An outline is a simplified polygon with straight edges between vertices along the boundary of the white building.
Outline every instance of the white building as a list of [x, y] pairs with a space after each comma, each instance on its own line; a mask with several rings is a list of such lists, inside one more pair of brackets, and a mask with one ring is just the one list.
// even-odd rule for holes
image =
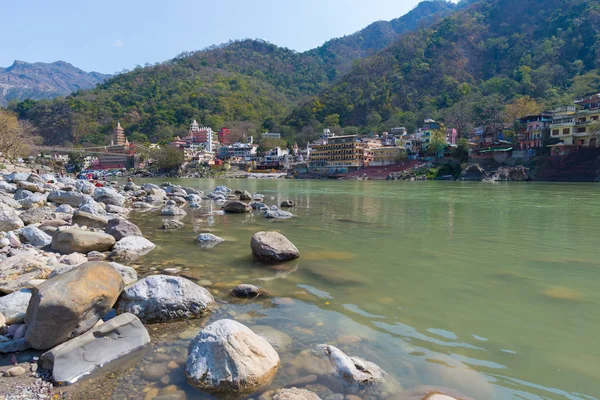
[[281, 133], [280, 133], [267, 132], [262, 134], [262, 137], [265, 138], [281, 139]]

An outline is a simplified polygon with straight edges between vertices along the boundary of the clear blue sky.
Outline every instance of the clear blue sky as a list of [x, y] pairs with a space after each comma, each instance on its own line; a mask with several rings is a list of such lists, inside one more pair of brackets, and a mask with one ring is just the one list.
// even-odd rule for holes
[[260, 38], [278, 45], [301, 51], [316, 47], [329, 39], [350, 34], [377, 20], [389, 20], [403, 15], [418, 4], [419, 0], [151, 0], [0, 0], [0, 12], [2, 19], [0, 42], [0, 67], [7, 67], [16, 59], [29, 62], [41, 61], [48, 62], [63, 60], [87, 71], [113, 73], [139, 65], [167, 60], [184, 51], [196, 50], [233, 39]]

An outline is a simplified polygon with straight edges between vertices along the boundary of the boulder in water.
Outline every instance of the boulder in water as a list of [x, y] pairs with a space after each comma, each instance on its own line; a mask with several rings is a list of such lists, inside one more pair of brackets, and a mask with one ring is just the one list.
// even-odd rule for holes
[[292, 260], [299, 257], [299, 251], [285, 236], [277, 232], [271, 231], [264, 231], [255, 233], [251, 240], [251, 247], [254, 257], [261, 261], [268, 263], [274, 263]]

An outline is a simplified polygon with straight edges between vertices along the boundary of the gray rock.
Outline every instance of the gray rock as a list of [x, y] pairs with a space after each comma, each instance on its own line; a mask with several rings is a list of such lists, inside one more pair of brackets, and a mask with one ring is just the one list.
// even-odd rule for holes
[[105, 230], [106, 233], [111, 235], [118, 241], [128, 236], [143, 236], [142, 232], [136, 225], [126, 219], [118, 218], [113, 219], [109, 220]]
[[43, 221], [46, 217], [46, 213], [49, 209], [41, 208], [33, 208], [26, 211], [22, 212], [19, 216], [25, 225], [35, 224]]
[[93, 194], [96, 189], [95, 185], [92, 183], [86, 180], [77, 180], [75, 184], [75, 188], [82, 193], [90, 195]]
[[285, 211], [277, 209], [273, 210], [274, 209], [264, 210], [264, 217], [268, 219], [288, 219], [294, 217], [292, 213]]
[[110, 204], [106, 206], [106, 211], [107, 213], [123, 215], [123, 216], [128, 214], [129, 212], [130, 211], [126, 208], [113, 205], [110, 205]]
[[12, 172], [12, 173], [4, 175], [4, 179], [9, 182], [14, 183], [21, 181], [26, 181], [30, 174], [29, 173], [21, 172]]
[[96, 188], [96, 189], [93, 195], [94, 200], [107, 204], [123, 207], [125, 201], [125, 197], [117, 192], [114, 188], [104, 187], [102, 188]]
[[251, 211], [253, 209], [249, 205], [243, 202], [239, 201], [231, 201], [227, 203], [226, 203], [223, 209], [226, 213], [246, 213]]
[[294, 202], [291, 200], [285, 200], [280, 203], [280, 207], [292, 207], [294, 206]]
[[82, 264], [88, 261], [87, 257], [80, 253], [75, 253], [77, 252], [65, 255], [62, 255], [58, 260], [59, 263], [64, 264], [71, 266], [77, 266]]
[[25, 320], [28, 328], [26, 338], [33, 348], [41, 350], [49, 349], [87, 332], [110, 310], [115, 303], [124, 286], [121, 276], [110, 264], [103, 262], [88, 262], [63, 274], [56, 276], [33, 289]]
[[89, 228], [99, 228], [103, 229], [107, 226], [108, 222], [107, 218], [103, 216], [99, 215], [95, 215], [87, 212], [82, 211], [78, 211], [73, 214], [72, 223], [81, 226], [86, 226]]
[[214, 322], [202, 330], [191, 342], [189, 348], [189, 354], [186, 365], [186, 375], [188, 383], [199, 390], [222, 395], [234, 394], [239, 395], [246, 395], [252, 393], [269, 384], [277, 371], [280, 361], [278, 354], [265, 339], [257, 335], [247, 327], [233, 320], [224, 319]]
[[20, 229], [20, 234], [25, 240], [25, 242], [30, 244], [36, 247], [43, 247], [52, 244], [52, 237], [42, 231], [38, 228], [33, 226], [28, 226]]
[[88, 198], [80, 205], [79, 210], [87, 213], [95, 215], [104, 216], [106, 215], [106, 211], [98, 202], [91, 198]]
[[166, 198], [166, 192], [162, 189], [156, 185], [148, 183], [142, 185], [142, 189], [147, 193], [150, 195], [155, 196], [162, 198]]
[[387, 378], [387, 374], [380, 367], [375, 364], [356, 357], [350, 357], [334, 346], [321, 344], [316, 346], [313, 350], [313, 354], [329, 363], [331, 370], [331, 376], [343, 384], [345, 389], [356, 393], [375, 389], [384, 385]]
[[251, 247], [253, 255], [259, 260], [268, 263], [274, 263], [292, 260], [299, 257], [299, 251], [285, 236], [277, 232], [271, 231], [266, 232], [258, 232], [254, 234], [251, 240]]
[[245, 190], [240, 194], [239, 199], [242, 201], [247, 201], [252, 200], [252, 196], [251, 193]]
[[168, 230], [175, 230], [183, 228], [185, 224], [182, 222], [174, 219], [170, 219], [165, 221], [164, 221], [162, 227], [161, 225], [161, 229]]
[[17, 190], [16, 185], [14, 185], [4, 181], [0, 181], [0, 190], [1, 190], [7, 193], [13, 194]]
[[58, 206], [55, 211], [61, 213], [67, 213], [72, 214], [74, 211], [73, 207], [72, 207], [68, 204], [62, 204]]
[[0, 209], [0, 231], [9, 231], [21, 228], [25, 225], [16, 211], [12, 209], [8, 209], [4, 210]]
[[51, 273], [54, 268], [48, 264], [49, 258], [37, 255], [37, 254], [24, 253], [18, 254], [5, 260], [0, 263], [0, 293], [11, 293], [32, 286], [30, 282], [37, 279], [45, 279]]
[[6, 342], [0, 343], [0, 353], [13, 353], [17, 352], [24, 351], [31, 349], [32, 347], [24, 337], [19, 339], [14, 339], [10, 341]]
[[17, 188], [20, 189], [27, 190], [34, 193], [41, 193], [45, 192], [45, 190], [42, 186], [42, 185], [31, 182], [23, 181], [19, 181], [17, 184]]
[[211, 248], [224, 241], [225, 240], [213, 234], [207, 233], [202, 233], [197, 236], [197, 242], [199, 243], [201, 247], [206, 248]]
[[173, 204], [169, 205], [166, 205], [161, 211], [161, 215], [166, 216], [185, 216], [187, 213], [182, 209]]
[[146, 329], [138, 318], [134, 315], [127, 313], [116, 317], [80, 336], [62, 344], [43, 354], [40, 359], [43, 368], [52, 370], [53, 380], [57, 383], [64, 385], [72, 384], [106, 367], [110, 364], [129, 356], [140, 352], [150, 344], [150, 338]]
[[257, 298], [260, 294], [260, 289], [254, 285], [248, 284], [239, 284], [233, 289], [232, 289], [231, 293], [234, 297], [245, 298]]
[[117, 314], [128, 312], [135, 314], [145, 323], [168, 321], [181, 318], [201, 317], [210, 313], [215, 306], [215, 300], [207, 290], [184, 278], [164, 275], [151, 275], [125, 288], [117, 304]]
[[144, 368], [144, 370], [142, 373], [142, 378], [147, 381], [155, 382], [158, 381], [166, 375], [168, 371], [166, 364], [150, 364]]
[[61, 205], [62, 204], [67, 204], [73, 207], [77, 207], [87, 199], [91, 197], [88, 195], [78, 192], [71, 192], [56, 190], [49, 192], [47, 200], [54, 203]]
[[74, 252], [85, 253], [83, 254], [93, 251], [106, 251], [111, 249], [115, 244], [115, 240], [113, 236], [100, 232], [94, 232], [78, 229], [68, 229], [58, 233], [52, 240], [52, 249], [64, 253], [69, 254]]
[[24, 199], [34, 194], [32, 193], [34, 192], [20, 188], [18, 189], [17, 189], [13, 197], [15, 201], [16, 200], [19, 201]]
[[155, 248], [155, 245], [147, 239], [143, 237], [139, 236], [128, 236], [121, 239], [114, 245], [113, 250], [116, 251], [128, 251], [136, 253], [140, 256], [145, 255]]
[[16, 291], [0, 298], [0, 312], [5, 318], [6, 324], [10, 325], [23, 323], [27, 309], [31, 296], [31, 289], [21, 289], [23, 290]]
[[253, 202], [249, 204], [253, 209], [258, 210], [262, 209], [267, 207], [266, 204], [265, 204], [261, 202]]
[[46, 204], [47, 200], [47, 196], [41, 193], [35, 193], [21, 200], [19, 200], [19, 202], [23, 208], [27, 210], [30, 209], [40, 207]]

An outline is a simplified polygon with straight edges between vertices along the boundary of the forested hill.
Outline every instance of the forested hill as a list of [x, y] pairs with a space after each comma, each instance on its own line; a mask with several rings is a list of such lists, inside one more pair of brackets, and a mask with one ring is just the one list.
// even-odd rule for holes
[[76, 90], [93, 88], [98, 83], [106, 79], [109, 76], [95, 72], [86, 72], [64, 61], [59, 61], [51, 63], [29, 63], [21, 61], [15, 61], [9, 68], [0, 68], [0, 106], [6, 105], [11, 100], [38, 99], [46, 99], [68, 94]]
[[458, 115], [478, 104], [480, 115], [468, 115], [476, 120], [486, 117], [481, 105], [498, 108], [518, 96], [530, 96], [542, 102], [547, 107], [568, 103], [573, 98], [600, 90], [600, 2], [596, 0], [483, 0], [449, 16], [430, 28], [407, 34], [381, 52], [360, 62], [342, 79], [317, 98], [296, 109], [288, 119], [288, 123], [298, 127], [324, 120], [329, 115], [339, 115], [341, 125], [383, 127], [398, 125], [414, 125], [416, 121], [426, 116], [434, 118]]
[[166, 140], [185, 131], [192, 119], [215, 128], [225, 125], [231, 126], [245, 121], [256, 127], [267, 126], [287, 115], [295, 106], [326, 89], [349, 69], [354, 60], [384, 48], [402, 32], [434, 23], [457, 7], [448, 1], [436, 0], [422, 3], [403, 17], [387, 22], [375, 23], [364, 30], [340, 39], [334, 40], [315, 50], [299, 53], [258, 40], [244, 40], [181, 55], [172, 60], [158, 65], [141, 68], [113, 77], [93, 90], [79, 92], [65, 98], [38, 102], [28, 101], [10, 105], [23, 118], [31, 120], [48, 143], [107, 143], [115, 121], [119, 118], [128, 136], [134, 135], [137, 140]]

